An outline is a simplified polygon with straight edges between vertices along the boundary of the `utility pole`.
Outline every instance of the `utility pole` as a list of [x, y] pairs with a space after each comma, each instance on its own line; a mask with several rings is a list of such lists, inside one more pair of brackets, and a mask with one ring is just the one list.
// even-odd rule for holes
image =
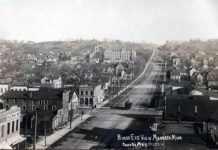
[[[166, 91], [165, 87], [166, 81], [166, 74], [164, 74], [164, 85], [163, 89], [164, 97], [164, 118], [165, 122], [164, 133], [164, 137], [166, 133]], [[164, 73], [166, 73], [166, 62], [167, 64], [166, 59], [165, 57], [164, 64], [165, 62], [165, 66], [164, 71], [165, 69]], [[166, 143], [164, 139], [164, 150], [166, 149]]]
[[112, 83], [111, 84], [112, 80], [110, 75], [110, 80], [109, 93], [109, 104], [111, 107], [111, 89], [112, 85], [111, 87]]
[[72, 127], [72, 100], [70, 100], [71, 102], [70, 101], [71, 106], [70, 115], [70, 130]]
[[35, 150], [36, 148], [36, 139], [37, 135], [36, 137], [37, 133], [37, 118], [38, 116], [37, 109], [36, 107], [35, 118], [35, 123], [34, 136], [34, 140], [33, 149]]
[[45, 148], [46, 146], [46, 126], [45, 113], [44, 116], [44, 130], [45, 142]]
[[25, 149], [27, 149], [27, 132], [28, 128], [27, 130], [28, 122], [28, 109], [27, 111], [28, 107], [28, 103], [29, 93], [29, 79], [27, 79], [27, 98], [25, 102], [26, 106], [26, 110], [25, 111], [26, 115], [25, 126], [25, 138], [26, 136], [25, 145]]

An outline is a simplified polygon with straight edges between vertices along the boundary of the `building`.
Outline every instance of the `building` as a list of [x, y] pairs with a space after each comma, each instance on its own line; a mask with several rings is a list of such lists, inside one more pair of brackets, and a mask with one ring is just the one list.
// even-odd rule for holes
[[92, 108], [94, 104], [94, 87], [92, 86], [85, 85], [81, 85], [79, 88], [79, 93], [80, 105], [79, 109], [82, 108]]
[[183, 121], [204, 121], [211, 120], [218, 121], [218, 119], [215, 117], [218, 113], [217, 109], [218, 105], [218, 101], [214, 100], [210, 100], [210, 97], [207, 95], [170, 95], [166, 97], [166, 111], [167, 119], [170, 120], [177, 120], [179, 116], [180, 118], [180, 120]]
[[70, 95], [70, 91], [65, 90], [63, 93], [62, 108], [58, 110], [57, 109], [57, 114], [53, 117], [52, 117], [50, 121], [52, 122], [51, 127], [53, 130], [57, 128], [58, 126], [62, 126], [62, 125], [67, 123], [69, 120], [69, 106], [70, 102], [69, 104], [70, 98], [69, 100]]
[[27, 91], [28, 87], [25, 85], [12, 85], [11, 87], [10, 85], [10, 90], [13, 91]]
[[104, 57], [107, 61], [107, 59], [111, 62], [118, 62], [133, 61], [136, 57], [136, 52], [133, 50], [127, 50], [126, 48], [118, 49], [114, 49], [110, 48], [106, 50], [105, 49], [104, 56]]
[[209, 72], [207, 76], [208, 88], [209, 90], [217, 93], [218, 91], [218, 70], [214, 70], [210, 72]]
[[77, 92], [74, 91], [71, 98], [68, 106], [68, 110], [73, 110], [74, 113], [72, 114], [76, 114], [78, 112], [79, 102], [79, 98]]
[[43, 77], [41, 80], [41, 84], [52, 84], [50, 85], [54, 88], [62, 88], [63, 84], [63, 82], [61, 76], [53, 77], [54, 76], [50, 76], [48, 77]]
[[128, 78], [132, 79], [133, 75], [133, 64], [131, 63], [123, 62], [119, 62], [116, 66], [115, 71], [116, 73], [116, 77], [117, 76], [125, 80]]
[[[51, 123], [52, 117], [53, 117], [57, 114], [57, 110], [62, 109], [62, 107], [65, 114], [64, 118], [66, 121], [68, 118], [68, 112], [65, 110], [69, 108], [64, 104], [68, 105], [65, 103], [69, 102], [69, 98], [68, 93], [64, 92], [64, 90], [62, 89], [56, 89], [42, 88], [38, 91], [9, 91], [7, 92], [2, 96], [4, 108], [8, 109], [16, 105], [21, 108], [21, 128], [25, 128], [26, 125], [25, 122], [26, 117], [28, 123], [27, 127], [29, 130], [33, 130], [34, 118], [35, 118], [36, 108], [39, 108], [38, 113], [39, 119], [41, 116], [41, 121], [42, 122], [38, 121], [39, 122], [38, 126], [42, 126], [42, 130], [43, 128], [43, 120], [46, 120], [48, 128], [51, 129], [52, 124]], [[28, 113], [27, 118], [26, 116], [26, 112]]]
[[0, 110], [0, 149], [19, 149], [23, 148], [23, 142], [26, 140], [20, 134], [20, 121], [21, 111], [20, 107], [14, 106], [8, 110], [4, 109]]
[[179, 123], [184, 121], [187, 122], [195, 122], [199, 124], [200, 124], [198, 128], [198, 132], [203, 135], [209, 135], [213, 139], [216, 144], [218, 144], [218, 130], [217, 132], [218, 124], [218, 120], [217, 115], [218, 117], [218, 111], [217, 109], [218, 105], [218, 101], [216, 100], [210, 100], [209, 96], [207, 95], [194, 95], [196, 96], [190, 95], [168, 95], [166, 99], [166, 120], [177, 120]]
[[188, 80], [188, 75], [185, 69], [181, 69], [179, 68], [177, 69], [173, 68], [170, 72], [170, 78], [171, 80], [179, 82]]
[[100, 83], [99, 85], [95, 86], [94, 91], [94, 102], [95, 104], [99, 104], [99, 103], [103, 102], [103, 101], [105, 97], [105, 95], [103, 87]]
[[8, 91], [9, 87], [9, 85], [7, 84], [0, 84], [0, 96], [6, 92]]
[[180, 59], [178, 57], [174, 56], [173, 55], [172, 60], [173, 66], [175, 67], [180, 65]]

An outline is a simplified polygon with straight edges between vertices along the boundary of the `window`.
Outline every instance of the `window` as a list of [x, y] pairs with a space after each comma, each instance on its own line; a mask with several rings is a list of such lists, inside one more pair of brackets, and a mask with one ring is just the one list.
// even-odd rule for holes
[[44, 100], [44, 104], [48, 105], [46, 104], [48, 104], [48, 100]]
[[52, 110], [56, 110], [56, 106], [54, 105], [52, 105]]
[[1, 137], [4, 137], [4, 125], [2, 125], [1, 128]]
[[32, 103], [34, 105], [36, 105], [36, 100], [33, 100]]
[[88, 99], [89, 98], [85, 98], [85, 105], [88, 105], [89, 104]]
[[81, 91], [81, 95], [83, 95], [83, 91]]
[[33, 105], [32, 107], [32, 111], [36, 111], [36, 105]]
[[7, 126], [7, 134], [10, 134], [10, 123], [8, 123]]
[[80, 98], [80, 104], [84, 104], [84, 99], [82, 98]]
[[86, 91], [86, 95], [88, 95], [88, 91]]
[[90, 98], [90, 104], [93, 104], [93, 98]]
[[3, 88], [1, 88], [1, 93], [3, 93]]
[[16, 131], [18, 131], [19, 120], [16, 120]]
[[180, 105], [178, 105], [178, 112], [182, 111], [181, 110]]
[[91, 91], [91, 95], [93, 96], [93, 91]]
[[6, 102], [9, 102], [8, 98], [7, 100], [6, 98]]
[[25, 112], [26, 109], [26, 105], [23, 105], [22, 108]]
[[45, 105], [44, 108], [44, 110], [48, 110], [48, 106]]
[[14, 128], [15, 124], [13, 120], [12, 122], [12, 134], [14, 132]]
[[14, 99], [14, 103], [17, 103], [17, 99]]
[[196, 104], [195, 106], [195, 113], [199, 112], [198, 111], [198, 108]]

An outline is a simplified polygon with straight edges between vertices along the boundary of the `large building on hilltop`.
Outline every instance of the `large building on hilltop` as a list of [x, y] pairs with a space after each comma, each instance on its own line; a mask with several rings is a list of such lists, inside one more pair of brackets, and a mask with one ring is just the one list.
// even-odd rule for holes
[[136, 52], [133, 50], [127, 50], [126, 48], [118, 49], [110, 48], [106, 50], [105, 49], [104, 56], [105, 61], [116, 62], [120, 62], [133, 61], [136, 57]]

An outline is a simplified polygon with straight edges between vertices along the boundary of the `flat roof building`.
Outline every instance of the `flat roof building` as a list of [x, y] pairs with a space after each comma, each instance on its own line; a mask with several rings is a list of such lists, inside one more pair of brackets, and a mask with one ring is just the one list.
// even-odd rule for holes
[[20, 107], [14, 106], [8, 110], [4, 109], [0, 110], [0, 149], [20, 149], [22, 146], [23, 141], [24, 143], [25, 138], [23, 138], [20, 134], [20, 121], [21, 111]]

